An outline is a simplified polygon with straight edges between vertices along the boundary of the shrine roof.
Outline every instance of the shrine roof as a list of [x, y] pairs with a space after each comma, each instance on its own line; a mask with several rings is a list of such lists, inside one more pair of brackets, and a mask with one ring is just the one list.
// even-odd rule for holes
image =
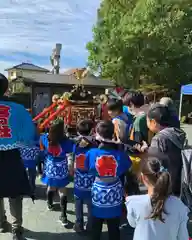
[[[74, 85], [80, 83], [73, 75], [60, 74], [56, 75], [52, 74], [36, 73], [33, 74], [23, 73], [23, 80], [25, 83], [32, 84], [48, 84], [53, 85], [51, 84], [62, 85]], [[112, 82], [108, 80], [103, 80], [99, 78], [92, 75], [87, 75], [82, 81], [83, 84], [85, 85], [103, 87], [112, 87], [114, 86]]]

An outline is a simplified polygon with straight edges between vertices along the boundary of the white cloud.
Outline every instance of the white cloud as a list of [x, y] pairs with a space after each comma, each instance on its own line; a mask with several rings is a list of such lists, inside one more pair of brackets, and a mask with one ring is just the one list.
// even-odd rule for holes
[[[47, 0], [1, 0], [0, 9], [0, 27], [1, 31], [0, 44], [0, 55], [8, 57], [13, 56], [17, 52], [21, 52], [48, 57], [56, 43], [62, 43], [63, 46], [61, 54], [69, 58], [75, 58], [76, 55], [86, 61], [87, 54], [85, 48], [86, 43], [92, 38], [92, 34], [91, 29], [96, 20], [96, 14], [101, 0], [53, 0], [55, 1]], [[10, 62], [9, 67], [14, 61], [5, 59], [7, 61], [1, 65], [6, 65], [6, 62]], [[2, 70], [2, 66], [0, 66], [0, 70]], [[48, 58], [47, 63], [50, 62]]]

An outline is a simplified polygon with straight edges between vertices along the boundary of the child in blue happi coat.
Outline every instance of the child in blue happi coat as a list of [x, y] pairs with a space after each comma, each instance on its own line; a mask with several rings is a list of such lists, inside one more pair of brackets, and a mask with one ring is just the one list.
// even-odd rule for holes
[[123, 112], [123, 104], [122, 100], [116, 99], [110, 99], [107, 103], [108, 110], [108, 114], [111, 116], [113, 124], [114, 124], [114, 137], [116, 141], [126, 144], [129, 138], [131, 123], [132, 125], [132, 119], [130, 115], [128, 115]]
[[42, 182], [47, 185], [47, 202], [49, 210], [53, 210], [53, 201], [54, 193], [58, 190], [60, 198], [60, 202], [61, 212], [60, 220], [63, 226], [67, 226], [68, 224], [67, 215], [66, 210], [67, 212], [67, 203], [66, 186], [70, 183], [69, 176], [67, 154], [72, 152], [73, 148], [73, 141], [69, 140], [64, 134], [64, 125], [63, 121], [59, 121], [51, 126], [48, 134], [41, 135], [40, 144], [41, 150], [43, 150], [45, 158], [44, 165], [44, 171], [42, 179]]
[[37, 128], [36, 130], [36, 135], [34, 139], [34, 141], [29, 142], [24, 145], [25, 144], [20, 145], [20, 148], [19, 148], [22, 160], [24, 161], [24, 165], [27, 171], [29, 179], [29, 181], [33, 195], [35, 196], [36, 182], [35, 184], [36, 178], [36, 166], [37, 166], [40, 153], [39, 140], [39, 135], [37, 132]]
[[91, 188], [94, 181], [95, 176], [91, 174], [85, 169], [85, 165], [86, 154], [91, 148], [96, 147], [96, 143], [91, 135], [94, 126], [93, 121], [89, 120], [83, 120], [78, 123], [77, 128], [78, 138], [76, 139], [76, 143], [74, 146], [74, 166], [75, 170], [74, 177], [74, 188], [75, 204], [76, 218], [76, 222], [74, 226], [74, 230], [79, 233], [84, 231], [83, 203], [87, 205], [88, 213], [88, 221], [86, 225], [86, 230], [89, 231], [91, 230], [91, 222], [92, 217], [91, 208]]
[[102, 227], [104, 220], [107, 222], [108, 228], [109, 240], [120, 240], [120, 229], [119, 231], [120, 219], [122, 212], [123, 190], [122, 183], [119, 177], [128, 170], [131, 166], [131, 161], [126, 153], [118, 149], [119, 145], [113, 142], [114, 132], [114, 124], [110, 121], [103, 121], [98, 124], [96, 131], [96, 139], [100, 141], [101, 143], [98, 148], [94, 148], [88, 151], [86, 157], [85, 165], [88, 170], [95, 176], [95, 180], [92, 187], [92, 213], [93, 217], [92, 222], [92, 240], [100, 240], [101, 237]]
[[36, 168], [40, 151], [39, 147], [35, 145], [27, 145], [29, 146], [24, 146], [20, 148], [20, 152], [22, 160], [24, 161], [24, 165], [27, 171], [28, 175], [29, 181], [33, 195], [35, 196], [36, 183]]

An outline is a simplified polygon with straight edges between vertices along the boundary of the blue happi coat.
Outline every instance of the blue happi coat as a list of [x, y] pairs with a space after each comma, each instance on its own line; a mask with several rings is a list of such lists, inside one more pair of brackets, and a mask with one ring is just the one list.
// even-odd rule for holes
[[39, 146], [34, 144], [35, 145], [28, 145], [22, 146], [19, 148], [22, 160], [23, 160], [25, 168], [32, 169], [36, 168], [37, 162], [38, 164], [38, 159], [40, 154], [40, 150]]
[[69, 174], [67, 156], [68, 153], [72, 153], [73, 149], [73, 143], [72, 141], [68, 139], [64, 139], [58, 146], [54, 147], [49, 145], [48, 136], [48, 134], [44, 134], [43, 136], [42, 134], [40, 141], [41, 149], [43, 150], [44, 154], [44, 160], [45, 158], [44, 165], [44, 171], [42, 179], [42, 182], [48, 186], [54, 187], [56, 188], [60, 188], [64, 187], [69, 184], [70, 180], [69, 178]]
[[6, 99], [9, 101], [1, 101], [0, 99], [0, 151], [4, 151], [8, 150], [17, 149], [19, 144], [30, 144], [35, 141], [34, 140], [36, 135], [36, 128], [32, 121], [32, 117], [31, 116], [22, 105], [13, 102]]
[[39, 142], [40, 136], [37, 132], [37, 128], [36, 130], [36, 135], [34, 141], [29, 144], [20, 144], [20, 148], [19, 148], [22, 160], [23, 160], [25, 167], [25, 168], [30, 169], [35, 169], [39, 160], [40, 154], [40, 147]]
[[34, 142], [35, 137], [36, 133], [36, 128], [29, 113], [22, 105], [12, 102], [10, 98], [5, 97], [1, 97], [0, 100], [0, 198], [7, 197], [15, 197], [23, 195], [31, 195], [31, 191], [30, 186], [26, 172], [20, 156], [19, 147]]
[[[118, 150], [106, 149], [101, 149], [92, 149], [88, 152], [86, 156], [86, 160], [85, 164], [87, 168], [96, 178], [95, 182], [93, 183], [92, 190], [92, 205], [93, 209], [92, 210], [93, 216], [100, 218], [106, 218], [104, 219], [111, 218], [120, 217], [122, 213], [123, 189], [122, 184], [119, 177], [129, 169], [131, 165], [131, 161], [126, 153]], [[107, 182], [107, 181], [102, 180], [106, 178], [114, 179], [114, 181]]]
[[78, 145], [74, 145], [74, 151], [73, 149], [75, 165], [74, 182], [74, 195], [79, 198], [84, 200], [91, 199], [91, 190], [95, 177], [93, 174], [89, 173], [85, 167], [86, 153], [90, 150], [91, 146], [91, 144], [90, 144], [86, 147], [81, 147], [77, 144]]

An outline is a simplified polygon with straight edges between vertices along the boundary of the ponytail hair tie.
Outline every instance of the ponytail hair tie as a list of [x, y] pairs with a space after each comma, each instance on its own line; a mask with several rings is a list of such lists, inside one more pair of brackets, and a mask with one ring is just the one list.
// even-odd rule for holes
[[161, 166], [159, 171], [160, 173], [167, 172], [168, 172], [168, 170], [162, 166]]

